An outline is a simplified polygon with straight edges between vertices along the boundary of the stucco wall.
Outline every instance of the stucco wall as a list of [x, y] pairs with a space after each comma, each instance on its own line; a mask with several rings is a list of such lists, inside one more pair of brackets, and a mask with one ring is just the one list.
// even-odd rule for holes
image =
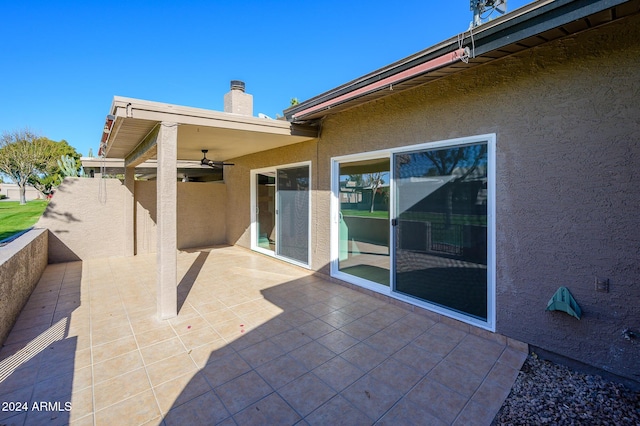
[[[226, 219], [227, 215], [226, 202], [226, 185], [221, 183], [212, 183], [178, 182], [177, 194], [177, 243], [178, 249], [193, 248], [221, 244], [226, 244]], [[156, 252], [156, 181], [136, 181], [136, 237], [137, 245], [136, 254]]]
[[5, 341], [23, 307], [26, 303], [38, 282], [47, 264], [47, 231], [43, 229], [35, 229], [27, 232], [0, 249], [0, 345]]
[[43, 215], [37, 223], [36, 227], [49, 229], [49, 263], [55, 263], [113, 256], [121, 256], [124, 250], [124, 202], [127, 190], [120, 180], [114, 179], [66, 178], [57, 189]]
[[[125, 255], [125, 202], [129, 192], [119, 179], [66, 178], [52, 199], [36, 227], [49, 229], [49, 262], [54, 263]], [[178, 196], [177, 235], [178, 249], [192, 248], [226, 243], [226, 185], [214, 183], [178, 183]], [[136, 181], [136, 253], [156, 252], [156, 181]]]
[[[549, 44], [407, 91], [331, 116], [324, 121], [320, 141], [237, 159], [227, 181], [230, 188], [228, 204], [229, 226], [227, 232], [229, 242], [249, 247], [249, 169], [313, 159], [313, 220], [312, 225], [313, 269], [328, 272], [330, 215], [330, 157], [488, 133], [497, 134], [497, 332], [513, 338], [635, 380], [640, 380], [640, 339], [630, 342], [624, 339], [621, 331], [628, 326], [640, 335], [640, 269], [637, 201], [640, 197], [640, 66], [640, 17], [630, 19]], [[584, 317], [579, 321], [562, 313], [545, 311], [546, 304], [559, 286], [568, 286], [582, 308]], [[595, 277], [610, 279], [609, 293], [596, 292]]]

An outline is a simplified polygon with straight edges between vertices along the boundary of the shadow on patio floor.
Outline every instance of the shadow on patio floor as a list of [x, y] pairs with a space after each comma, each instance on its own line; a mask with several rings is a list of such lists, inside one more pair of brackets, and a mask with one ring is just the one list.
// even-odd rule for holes
[[[155, 255], [85, 261], [81, 282], [82, 302], [72, 314], [72, 318], [86, 318], [86, 328], [78, 328], [71, 392], [72, 409], [65, 419], [73, 424], [297, 424], [449, 424], [490, 423], [510, 389], [526, 354], [508, 345], [506, 339], [430, 313], [419, 314], [313, 275], [309, 271], [236, 247], [219, 247], [178, 255], [178, 270], [183, 279], [178, 290], [181, 306], [178, 317], [162, 322], [155, 316]], [[0, 385], [0, 401], [16, 398], [21, 389], [11, 390], [3, 381]], [[1, 419], [5, 423], [23, 424], [21, 413]], [[80, 372], [85, 363], [89, 368], [89, 381]], [[33, 387], [41, 386], [41, 381], [35, 376]]]

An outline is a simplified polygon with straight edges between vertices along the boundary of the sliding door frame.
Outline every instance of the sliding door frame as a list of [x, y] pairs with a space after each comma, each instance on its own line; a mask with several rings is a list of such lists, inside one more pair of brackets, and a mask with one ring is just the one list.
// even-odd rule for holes
[[[496, 134], [484, 134], [467, 137], [423, 143], [396, 148], [335, 157], [331, 158], [331, 183], [332, 187], [331, 210], [331, 276], [336, 278], [437, 313], [490, 331], [495, 331], [496, 317], [496, 232], [495, 218], [496, 206]], [[395, 290], [395, 258], [396, 236], [392, 224], [398, 215], [396, 201], [396, 171], [394, 155], [409, 152], [467, 145], [472, 145], [486, 142], [488, 167], [487, 176], [487, 317], [486, 321], [445, 308], [411, 296], [400, 293]], [[389, 227], [390, 262], [390, 283], [389, 287], [339, 271], [339, 214], [340, 210], [339, 187], [339, 172], [341, 163], [355, 161], [380, 158], [388, 157], [390, 161], [390, 204]]]
[[[250, 203], [251, 215], [250, 234], [251, 242], [250, 246], [252, 250], [305, 268], [310, 269], [311, 263], [312, 246], [311, 241], [311, 232], [312, 228], [311, 224], [312, 212], [312, 165], [311, 161], [306, 161], [302, 162], [292, 163], [250, 170]], [[278, 190], [278, 170], [299, 167], [307, 166], [309, 170], [309, 189], [307, 192], [308, 198], [307, 225], [307, 264], [285, 256], [279, 255], [277, 248], [280, 230], [278, 206], [279, 199]], [[263, 248], [258, 245], [258, 215], [257, 184], [256, 179], [259, 174], [265, 174], [270, 172], [275, 173], [275, 200], [274, 200], [276, 212], [275, 216], [276, 236], [276, 249], [273, 251]]]
[[[340, 202], [340, 184], [339, 180], [340, 172], [340, 164], [358, 161], [381, 159], [387, 159], [391, 162], [392, 156], [390, 149], [356, 154], [331, 158], [331, 183], [332, 187], [331, 210], [331, 225], [330, 229], [331, 237], [331, 265], [330, 263], [331, 276], [342, 280], [379, 293], [390, 295], [390, 286], [383, 285], [363, 278], [340, 271], [339, 266], [339, 244]], [[390, 200], [394, 199], [392, 182], [389, 182], [390, 194]], [[390, 267], [389, 281], [391, 284], [392, 276], [392, 271]], [[390, 262], [393, 262], [393, 254], [390, 250]], [[389, 221], [389, 231], [391, 234], [391, 221]], [[393, 241], [389, 238], [389, 245]], [[393, 214], [390, 208], [389, 215]]]

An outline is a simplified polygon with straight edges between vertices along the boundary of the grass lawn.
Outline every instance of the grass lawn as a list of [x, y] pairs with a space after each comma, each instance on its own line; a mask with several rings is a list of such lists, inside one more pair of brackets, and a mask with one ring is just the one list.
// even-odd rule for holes
[[36, 200], [28, 202], [26, 205], [20, 205], [18, 201], [4, 201], [0, 202], [0, 241], [13, 235], [21, 231], [28, 229], [36, 223], [43, 213], [48, 203], [48, 200]]
[[344, 217], [345, 216], [370, 217], [373, 218], [383, 218], [388, 219], [389, 215], [389, 211], [377, 211], [371, 212], [367, 210], [357, 210], [343, 209], [341, 211]]

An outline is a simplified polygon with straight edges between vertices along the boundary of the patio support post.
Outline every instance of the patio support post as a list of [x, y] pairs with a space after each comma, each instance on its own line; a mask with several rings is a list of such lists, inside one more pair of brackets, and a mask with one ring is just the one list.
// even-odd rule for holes
[[177, 316], [177, 138], [178, 128], [177, 123], [161, 122], [157, 140], [157, 311], [160, 319], [169, 319]]
[[128, 190], [125, 201], [125, 245], [124, 256], [135, 256], [135, 240], [136, 236], [135, 221], [135, 167], [125, 167], [125, 180], [124, 178], [125, 185]]

